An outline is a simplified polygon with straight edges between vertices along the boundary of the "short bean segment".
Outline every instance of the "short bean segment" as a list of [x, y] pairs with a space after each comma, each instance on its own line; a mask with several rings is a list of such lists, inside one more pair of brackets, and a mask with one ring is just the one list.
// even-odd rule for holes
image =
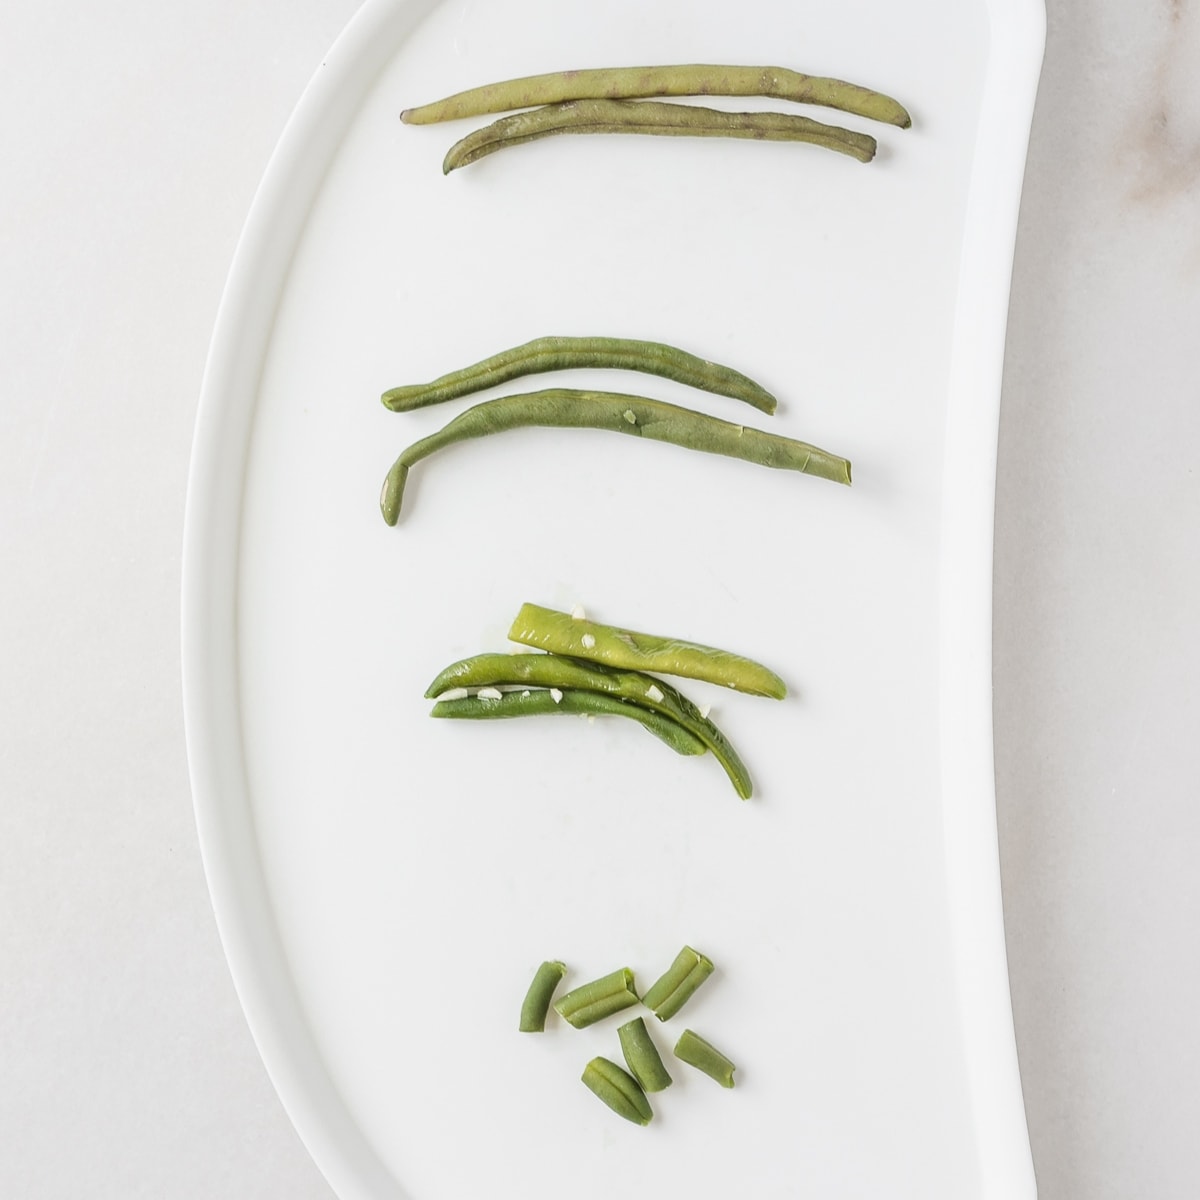
[[412, 466], [435, 453], [457, 443], [515, 429], [534, 426], [597, 429], [669, 443], [689, 449], [731, 457], [767, 467], [797, 471], [850, 485], [852, 468], [848, 460], [806, 443], [714, 418], [689, 409], [638, 396], [616, 393], [567, 389], [550, 389], [540, 392], [519, 394], [483, 402], [461, 413], [440, 430], [406, 448], [388, 472], [381, 491], [380, 506], [385, 522], [394, 526], [399, 519], [407, 477]]
[[601, 663], [608, 666], [698, 679], [752, 694], [781, 699], [786, 696], [786, 685], [776, 674], [761, 664], [734, 653], [705, 645], [625, 629], [575, 617], [570, 614], [527, 603], [522, 606], [509, 631], [509, 640], [551, 652]]
[[808, 143], [844, 154], [866, 163], [874, 158], [877, 146], [875, 137], [795, 115], [771, 112], [732, 112], [682, 104], [596, 99], [584, 99], [547, 106], [505, 117], [467, 135], [449, 149], [442, 164], [445, 175], [496, 152], [561, 134], [624, 134], [681, 137], [718, 137], [764, 141]]
[[882, 93], [838, 79], [803, 74], [787, 68], [704, 64], [681, 64], [576, 70], [523, 77], [463, 91], [439, 101], [403, 111], [400, 118], [406, 123], [425, 124], [587, 98], [628, 99], [693, 96], [761, 96], [828, 107], [905, 128], [911, 126], [911, 117], [902, 104]]
[[674, 1049], [675, 1055], [683, 1061], [705, 1073], [726, 1088], [734, 1087], [734, 1074], [735, 1068], [734, 1063], [704, 1039], [689, 1029], [685, 1028]]
[[490, 654], [479, 655], [454, 663], [441, 672], [425, 692], [430, 699], [454, 688], [521, 686], [565, 689], [572, 688], [604, 693], [638, 705], [671, 719], [706, 746], [724, 769], [741, 799], [749, 799], [754, 789], [748, 770], [733, 746], [715, 724], [701, 714], [696, 706], [668, 683], [639, 672], [611, 669], [552, 654]]
[[666, 1021], [677, 1013], [713, 971], [714, 965], [707, 957], [686, 945], [676, 957], [671, 966], [651, 987], [643, 996], [643, 1003], [654, 1012], [660, 1021]]
[[565, 963], [551, 960], [542, 963], [535, 974], [522, 1005], [519, 1026], [519, 1032], [544, 1032], [546, 1020], [554, 992], [566, 972]]
[[618, 1035], [627, 1066], [641, 1088], [648, 1093], [658, 1092], [671, 1085], [672, 1080], [646, 1027], [643, 1018], [639, 1017], [618, 1027]]
[[595, 1057], [586, 1065], [582, 1077], [583, 1083], [612, 1110], [627, 1120], [642, 1126], [647, 1125], [653, 1117], [653, 1111], [645, 1094], [634, 1078], [615, 1063], [603, 1057]]
[[627, 370], [650, 374], [716, 394], [740, 400], [770, 415], [776, 410], [776, 398], [758, 383], [737, 371], [662, 343], [605, 337], [550, 337], [536, 339], [496, 354], [460, 370], [443, 375], [429, 383], [396, 387], [382, 393], [382, 403], [392, 411], [403, 412], [451, 400], [532, 374], [583, 368]]
[[576, 1028], [584, 1028], [628, 1007], [638, 1003], [633, 974], [628, 968], [622, 968], [608, 975], [580, 986], [567, 993], [554, 1003], [555, 1011]]
[[687, 756], [703, 755], [707, 748], [703, 742], [670, 718], [627, 701], [599, 693], [570, 688], [539, 689], [507, 692], [498, 699], [474, 696], [438, 701], [431, 711], [431, 716], [438, 718], [482, 720], [513, 718], [538, 715], [614, 715], [632, 719], [679, 754]]

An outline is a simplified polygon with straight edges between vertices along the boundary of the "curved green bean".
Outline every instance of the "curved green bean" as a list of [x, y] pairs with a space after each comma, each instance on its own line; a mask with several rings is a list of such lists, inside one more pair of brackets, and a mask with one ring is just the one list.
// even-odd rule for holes
[[615, 696], [668, 717], [705, 744], [726, 772], [741, 799], [750, 799], [753, 789], [751, 779], [743, 762], [724, 734], [685, 697], [668, 683], [639, 672], [612, 669], [551, 654], [509, 654], [489, 653], [459, 661], [443, 670], [426, 691], [427, 698], [433, 698], [453, 688], [517, 685], [561, 689], [576, 688]]
[[633, 974], [628, 968], [623, 968], [580, 986], [567, 993], [554, 1003], [554, 1010], [575, 1028], [584, 1028], [617, 1012], [638, 1003]]
[[502, 118], [464, 137], [449, 149], [442, 164], [445, 175], [498, 151], [561, 134], [633, 134], [663, 136], [712, 137], [809, 143], [847, 155], [865, 163], [873, 159], [878, 145], [872, 136], [795, 115], [770, 112], [730, 112], [683, 104], [640, 101], [586, 99], [550, 105]]
[[774, 672], [754, 661], [733, 653], [696, 643], [637, 632], [594, 622], [525, 602], [507, 634], [512, 641], [559, 654], [601, 663], [608, 666], [697, 679], [747, 693], [781, 699], [786, 696], [786, 685]]
[[644, 1126], [651, 1122], [653, 1111], [643, 1091], [634, 1078], [616, 1064], [602, 1057], [595, 1057], [587, 1064], [581, 1077], [584, 1084], [614, 1112], [633, 1123]]
[[827, 107], [906, 128], [911, 125], [911, 116], [900, 103], [881, 93], [837, 79], [802, 74], [786, 68], [697, 64], [579, 70], [530, 76], [474, 88], [401, 113], [401, 121], [412, 124], [426, 124], [586, 98], [632, 99], [671, 96], [761, 96]]
[[714, 970], [713, 964], [707, 957], [686, 945], [676, 957], [671, 966], [647, 991], [643, 997], [643, 1003], [652, 1010], [660, 1021], [665, 1021], [676, 1014]]
[[556, 687], [553, 691], [546, 689], [507, 692], [498, 699], [482, 699], [478, 696], [438, 701], [430, 712], [432, 717], [459, 719], [500, 719], [549, 714], [612, 715], [627, 717], [639, 722], [651, 733], [681, 755], [703, 755], [707, 748], [703, 742], [669, 717], [628, 701], [593, 691]]
[[603, 337], [566, 337], [550, 336], [539, 338], [491, 356], [465, 368], [445, 374], [429, 383], [396, 387], [382, 393], [382, 404], [392, 411], [408, 411], [457, 398], [528, 375], [568, 369], [592, 368], [628, 370], [651, 374], [716, 394], [744, 401], [769, 415], [775, 412], [777, 399], [754, 381], [739, 372], [665, 344], [639, 340]]
[[532, 426], [598, 429], [675, 444], [686, 448], [727, 456], [769, 467], [799, 471], [846, 484], [851, 482], [851, 463], [809, 444], [714, 418], [692, 410], [638, 396], [605, 392], [553, 389], [482, 402], [461, 413], [439, 431], [409, 446], [390, 468], [381, 491], [380, 508], [387, 524], [397, 524], [409, 469], [423, 459], [453, 444], [513, 429]]
[[559, 961], [550, 960], [542, 963], [535, 974], [522, 1005], [519, 1026], [519, 1032], [543, 1032], [553, 994], [566, 972], [565, 964]]
[[663, 1090], [671, 1084], [672, 1080], [647, 1029], [643, 1018], [639, 1017], [618, 1027], [618, 1035], [626, 1063], [635, 1080], [645, 1092], [650, 1093]]
[[675, 1055], [686, 1063], [700, 1070], [727, 1088], [734, 1088], [734, 1063], [704, 1039], [689, 1029], [685, 1028], [674, 1049]]

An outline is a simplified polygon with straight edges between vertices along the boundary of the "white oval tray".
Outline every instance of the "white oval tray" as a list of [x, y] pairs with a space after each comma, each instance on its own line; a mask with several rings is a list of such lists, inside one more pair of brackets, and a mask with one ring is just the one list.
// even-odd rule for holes
[[[217, 321], [196, 430], [185, 530], [183, 641], [187, 735], [200, 839], [221, 934], [249, 1023], [283, 1101], [322, 1171], [345, 1200], [506, 1195], [600, 1197], [619, 1185], [653, 1194], [1027, 1199], [1034, 1191], [1011, 1027], [997, 865], [991, 753], [990, 610], [994, 460], [1008, 285], [1025, 148], [1044, 39], [1040, 0], [819, 3], [814, 0], [372, 2], [331, 50], [289, 123], [248, 218]], [[669, 341], [748, 371], [782, 397], [776, 418], [658, 381], [586, 372], [566, 382], [645, 392], [815, 442], [854, 460], [854, 488], [586, 431], [528, 430], [458, 447], [415, 468], [400, 526], [385, 528], [375, 501], [393, 456], [463, 406], [394, 416], [377, 396], [544, 333], [610, 334]], [[562, 67], [661, 61], [774, 63], [869, 83], [910, 105], [913, 129], [876, 128], [881, 153], [870, 167], [808, 146], [649, 138], [559, 138], [516, 149], [444, 178], [442, 153], [472, 125], [403, 127], [399, 109], [476, 83]], [[758, 793], [741, 804], [711, 758], [681, 760], [634, 728], [572, 720], [473, 725], [428, 720], [424, 686], [451, 659], [503, 645], [507, 624], [523, 600], [588, 607], [597, 618], [731, 647], [772, 664], [793, 688], [783, 704], [684, 685], [718, 720], [749, 762]], [[719, 970], [684, 1014], [656, 1032], [665, 1050], [686, 1023], [737, 1060], [739, 1086], [728, 1093], [680, 1064], [648, 1130], [619, 1122], [577, 1082], [592, 1054], [618, 1055], [612, 1023], [580, 1033], [555, 1022], [541, 1039], [515, 1033], [516, 1008], [539, 960], [563, 957], [575, 982], [628, 964], [646, 986], [686, 941], [710, 954]]]

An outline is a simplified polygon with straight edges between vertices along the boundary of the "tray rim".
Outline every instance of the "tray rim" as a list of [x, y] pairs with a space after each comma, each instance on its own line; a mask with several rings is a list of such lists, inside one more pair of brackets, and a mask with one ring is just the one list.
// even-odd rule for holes
[[[242, 490], [258, 374], [278, 290], [331, 156], [366, 94], [393, 54], [398, 22], [415, 26], [438, 0], [365, 0], [321, 62], [292, 113], [266, 166], [239, 239], [217, 314], [201, 387], [187, 485], [181, 574], [181, 654], [185, 738], [200, 852], [219, 934], [243, 1012], [270, 1078], [299, 1136], [335, 1193], [344, 1200], [403, 1200], [407, 1197], [354, 1122], [329, 1075], [295, 996], [258, 863], [257, 839], [247, 806], [237, 682], [236, 545]], [[1045, 0], [986, 0], [990, 45], [968, 192], [949, 376], [944, 460], [942, 513], [939, 591], [939, 660], [942, 796], [961, 796], [960, 805], [943, 804], [943, 833], [963, 1043], [983, 1200], [1032, 1200], [1036, 1192], [1018, 1065], [1007, 968], [995, 802], [991, 690], [993, 533], [999, 416], [1011, 276], [1026, 155], [1045, 43]], [[299, 189], [309, 203], [282, 202]]]

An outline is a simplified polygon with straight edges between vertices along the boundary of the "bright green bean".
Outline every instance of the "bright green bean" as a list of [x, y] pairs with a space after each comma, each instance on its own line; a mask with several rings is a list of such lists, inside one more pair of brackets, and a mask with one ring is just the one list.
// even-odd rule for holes
[[654, 1012], [660, 1021], [665, 1021], [676, 1014], [713, 971], [713, 964], [708, 958], [686, 945], [679, 953], [666, 973], [658, 979], [644, 995], [643, 1003]]
[[851, 482], [850, 462], [809, 444], [718, 419], [685, 408], [637, 396], [606, 392], [552, 389], [486, 401], [469, 408], [433, 434], [409, 446], [392, 465], [381, 490], [380, 508], [389, 526], [398, 522], [408, 470], [421, 460], [456, 443], [514, 429], [533, 426], [598, 429], [670, 443], [690, 449], [731, 457], [768, 467], [798, 471], [846, 484]]
[[555, 1011], [576, 1028], [584, 1028], [637, 1003], [638, 997], [635, 990], [633, 973], [627, 968], [622, 968], [608, 975], [580, 986], [567, 993], [554, 1003]]
[[786, 685], [774, 672], [754, 661], [730, 652], [695, 643], [637, 632], [595, 622], [525, 602], [507, 634], [512, 641], [559, 654], [601, 663], [607, 666], [692, 678], [725, 686], [742, 692], [782, 699], [786, 694]]
[[633, 1123], [644, 1126], [651, 1122], [653, 1111], [643, 1091], [634, 1078], [616, 1064], [602, 1057], [595, 1057], [586, 1065], [582, 1077], [583, 1083], [614, 1112]]
[[643, 1018], [639, 1017], [619, 1026], [618, 1033], [623, 1054], [630, 1071], [644, 1092], [651, 1093], [663, 1090], [671, 1084], [672, 1080], [647, 1029]]
[[776, 410], [776, 398], [751, 379], [737, 371], [661, 343], [606, 337], [568, 337], [548, 336], [508, 349], [467, 367], [442, 376], [429, 383], [392, 388], [382, 394], [382, 404], [393, 411], [407, 411], [451, 400], [528, 375], [561, 370], [589, 368], [630, 370], [651, 374], [714, 393], [743, 401], [770, 415]]
[[498, 151], [561, 134], [630, 134], [685, 137], [712, 137], [809, 143], [842, 153], [865, 163], [873, 159], [878, 145], [872, 136], [818, 122], [806, 117], [772, 112], [728, 112], [690, 105], [658, 102], [590, 99], [564, 102], [504, 117], [483, 128], [472, 132], [451, 147], [443, 161], [444, 175]]
[[438, 701], [430, 713], [436, 718], [471, 719], [500, 719], [552, 714], [613, 715], [630, 718], [641, 723], [647, 730], [681, 755], [703, 755], [707, 748], [703, 742], [669, 717], [624, 700], [597, 692], [571, 688], [555, 688], [556, 697], [546, 688], [504, 693], [499, 700], [475, 696]]
[[402, 111], [401, 120], [413, 124], [426, 124], [586, 98], [632, 99], [671, 96], [762, 96], [832, 108], [906, 128], [912, 121], [904, 107], [886, 95], [838, 79], [806, 75], [785, 68], [691, 64], [578, 70], [525, 77], [467, 90], [433, 103]]
[[685, 1028], [674, 1049], [675, 1055], [686, 1063], [700, 1070], [727, 1088], [733, 1088], [735, 1066], [729, 1059], [704, 1039]]
[[522, 1004], [519, 1027], [519, 1032], [543, 1032], [547, 1015], [554, 992], [567, 970], [564, 963], [551, 960], [542, 963], [535, 974]]
[[454, 688], [498, 687], [515, 685], [561, 689], [576, 688], [611, 695], [652, 710], [673, 720], [705, 744], [726, 772], [741, 799], [750, 799], [753, 787], [745, 765], [724, 734], [685, 697], [667, 682], [638, 672], [620, 671], [551, 654], [491, 654], [478, 655], [453, 664], [441, 672], [425, 693], [429, 699]]

